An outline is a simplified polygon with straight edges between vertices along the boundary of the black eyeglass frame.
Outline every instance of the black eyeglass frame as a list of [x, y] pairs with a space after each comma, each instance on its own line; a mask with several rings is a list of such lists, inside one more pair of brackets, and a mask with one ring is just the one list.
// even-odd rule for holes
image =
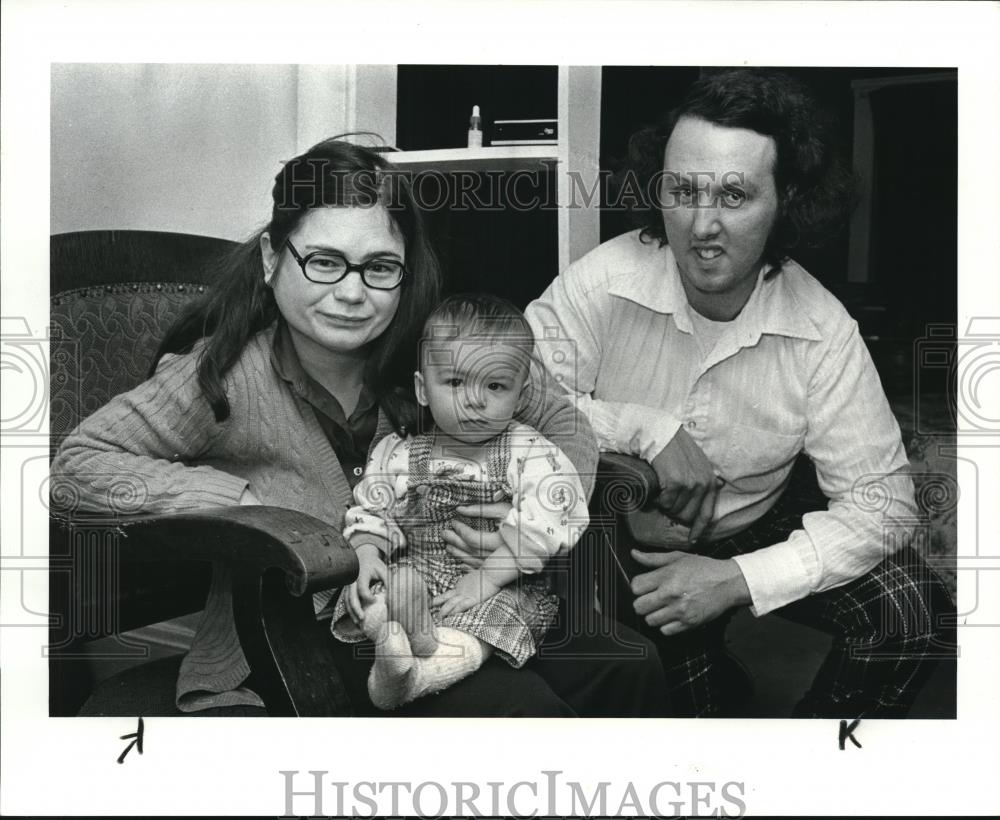
[[[341, 254], [329, 251], [314, 251], [302, 257], [287, 238], [284, 243], [299, 266], [304, 276], [307, 280], [316, 284], [328, 285], [340, 283], [352, 272], [358, 272], [365, 286], [373, 290], [386, 291], [392, 291], [402, 286], [409, 274], [407, 268], [396, 260], [389, 260], [371, 259], [359, 264], [354, 264]], [[310, 277], [307, 271], [307, 263], [316, 256], [338, 257], [344, 261], [346, 267], [344, 273], [338, 278], [333, 280], [318, 281]], [[371, 284], [366, 277], [366, 268], [371, 264], [378, 262], [390, 262], [400, 265], [401, 272], [399, 281], [391, 287], [383, 287]]]

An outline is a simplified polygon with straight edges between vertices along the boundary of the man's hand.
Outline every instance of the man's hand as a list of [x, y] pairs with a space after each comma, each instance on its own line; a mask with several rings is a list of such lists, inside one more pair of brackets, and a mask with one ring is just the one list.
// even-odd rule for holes
[[714, 620], [730, 608], [751, 603], [751, 596], [739, 566], [732, 559], [720, 560], [683, 552], [642, 552], [633, 549], [632, 554], [639, 563], [655, 569], [634, 577], [631, 583], [632, 592], [637, 596], [634, 602], [634, 609], [651, 627], [658, 627], [664, 635], [672, 635]]
[[687, 432], [681, 427], [662, 451], [650, 462], [658, 478], [661, 490], [656, 505], [670, 517], [690, 527], [689, 543], [695, 543], [712, 519], [721, 480], [716, 476], [712, 464]]
[[388, 572], [378, 547], [371, 543], [366, 543], [356, 547], [356, 552], [359, 562], [359, 573], [357, 579], [344, 590], [346, 610], [356, 625], [360, 626], [363, 619], [363, 611], [364, 607], [371, 604], [376, 598], [370, 589], [377, 580], [386, 585]]
[[[455, 558], [473, 569], [481, 567], [485, 558], [497, 550], [506, 546], [498, 531], [488, 532], [479, 531], [457, 520], [452, 520], [441, 536], [446, 543], [446, 550]], [[478, 505], [458, 506], [456, 512], [460, 515], [502, 521], [513, 507], [510, 503], [502, 501]]]
[[438, 608], [441, 619], [453, 614], [459, 614], [488, 599], [500, 591], [500, 587], [492, 581], [487, 573], [474, 570], [463, 576], [453, 588], [435, 597], [431, 603], [432, 608]]

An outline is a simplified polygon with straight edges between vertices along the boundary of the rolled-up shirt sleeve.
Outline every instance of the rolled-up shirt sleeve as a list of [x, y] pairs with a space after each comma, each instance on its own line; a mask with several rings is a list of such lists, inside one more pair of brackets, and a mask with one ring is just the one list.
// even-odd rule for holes
[[576, 400], [577, 408], [585, 415], [594, 431], [600, 450], [640, 456], [649, 462], [668, 444], [680, 427], [680, 420], [661, 409], [631, 402], [600, 400], [593, 397], [602, 362], [602, 340], [614, 330], [608, 325], [612, 312], [605, 274], [585, 257], [572, 265], [560, 276], [555, 279], [542, 295], [528, 306], [525, 312], [535, 334], [539, 357], [557, 382]]

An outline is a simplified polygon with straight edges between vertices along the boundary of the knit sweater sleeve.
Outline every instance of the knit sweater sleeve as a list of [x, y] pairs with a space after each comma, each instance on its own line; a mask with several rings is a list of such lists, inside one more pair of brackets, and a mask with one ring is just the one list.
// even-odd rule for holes
[[[181, 356], [164, 356], [154, 376], [134, 389], [118, 396], [86, 419], [64, 441], [51, 465], [53, 505], [90, 511], [130, 513], [161, 513], [201, 507], [237, 504], [248, 482], [244, 479], [206, 465], [192, 466], [212, 458], [212, 447], [221, 429], [197, 382], [197, 352]], [[238, 362], [228, 378], [238, 378], [242, 363]]]
[[597, 439], [585, 415], [577, 410], [568, 398], [566, 392], [549, 373], [545, 366], [537, 362], [531, 367], [531, 377], [525, 403], [516, 416], [517, 421], [536, 430], [562, 451], [572, 464], [588, 499], [594, 488], [598, 459]]
[[362, 544], [371, 542], [365, 535], [374, 535], [387, 556], [407, 545], [405, 535], [392, 515], [406, 503], [408, 488], [408, 472], [410, 439], [402, 439], [396, 434], [390, 434], [377, 444], [370, 455], [364, 477], [354, 488], [355, 503], [345, 514], [343, 536], [356, 548]]

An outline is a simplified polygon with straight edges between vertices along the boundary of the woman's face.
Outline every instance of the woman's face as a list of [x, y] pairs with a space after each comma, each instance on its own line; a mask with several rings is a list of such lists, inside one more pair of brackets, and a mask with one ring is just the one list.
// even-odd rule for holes
[[[287, 323], [301, 355], [304, 347], [315, 351], [317, 347], [328, 353], [357, 353], [383, 333], [394, 317], [399, 304], [401, 288], [389, 291], [367, 288], [358, 272], [352, 272], [336, 284], [318, 284], [308, 280], [287, 247], [273, 247], [266, 233], [261, 242], [265, 273], [272, 287], [279, 311]], [[395, 260], [405, 263], [405, 242], [384, 206], [369, 207], [324, 207], [310, 210], [288, 238], [302, 258], [316, 251], [337, 252], [354, 265], [374, 258]]]

